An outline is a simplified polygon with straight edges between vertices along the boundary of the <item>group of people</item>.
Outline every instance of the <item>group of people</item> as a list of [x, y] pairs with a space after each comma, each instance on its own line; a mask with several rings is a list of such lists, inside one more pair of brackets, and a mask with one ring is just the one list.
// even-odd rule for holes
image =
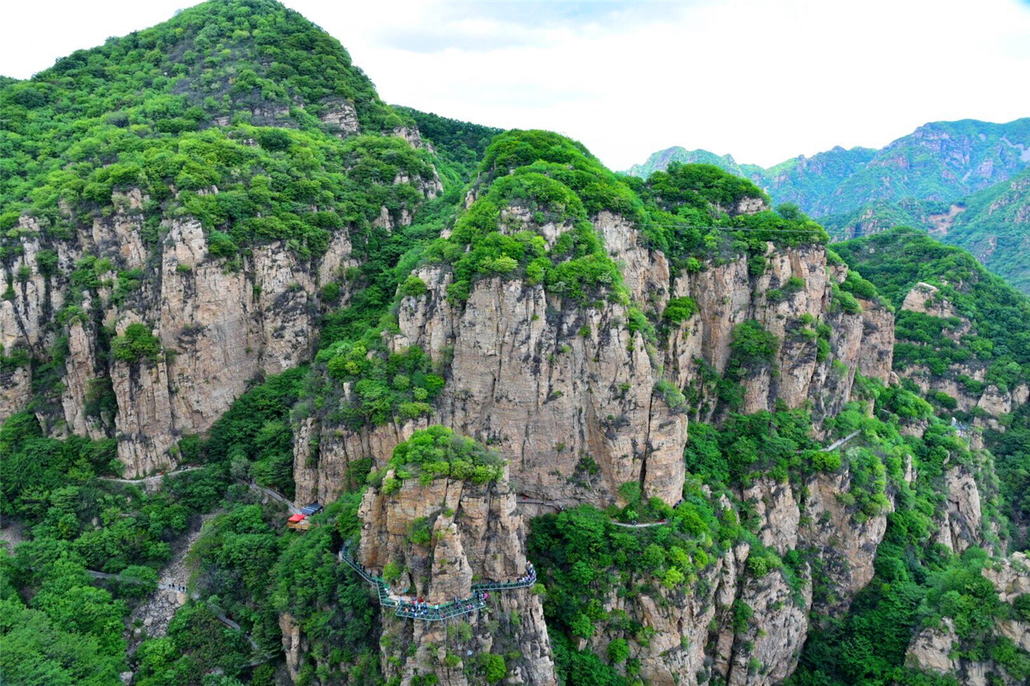
[[[473, 612], [484, 606], [490, 597], [490, 593], [480, 590], [475, 590], [470, 598], [464, 598], [454, 597], [452, 602], [442, 605], [431, 605], [420, 596], [412, 601], [394, 598], [401, 614], [417, 619], [432, 620], [431, 613], [446, 612], [452, 607], [465, 614]], [[527, 562], [527, 572], [517, 579], [516, 583], [523, 586], [534, 584], [538, 576], [531, 562]]]
[[[431, 605], [420, 596], [415, 600], [410, 602], [402, 600], [398, 603], [402, 611], [414, 618], [429, 618], [431, 611], [440, 611], [448, 606]], [[450, 605], [454, 605], [461, 613], [470, 613], [483, 606], [489, 598], [489, 593], [476, 591], [471, 598], [464, 599], [455, 597]]]
[[518, 584], [530, 584], [535, 583], [536, 579], [536, 572], [533, 566], [532, 562], [527, 561], [527, 570], [526, 574], [520, 577], [517, 581]]
[[402, 606], [411, 613], [416, 618], [428, 616], [430, 610], [430, 606], [428, 602], [424, 601], [421, 596], [411, 603], [403, 603]]

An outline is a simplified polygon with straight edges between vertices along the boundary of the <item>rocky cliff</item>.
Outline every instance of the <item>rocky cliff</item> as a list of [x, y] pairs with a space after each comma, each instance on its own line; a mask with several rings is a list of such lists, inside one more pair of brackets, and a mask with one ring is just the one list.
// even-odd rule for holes
[[[971, 416], [973, 425], [1005, 431], [997, 419], [1010, 413], [1016, 408], [1030, 400], [1030, 387], [1023, 381], [1000, 387], [987, 376], [992, 363], [990, 357], [968, 356], [968, 358], [951, 364], [942, 372], [929, 369], [926, 365], [916, 364], [899, 370], [899, 375], [912, 380], [925, 394], [942, 393], [955, 400], [955, 409]], [[945, 293], [932, 284], [920, 282], [909, 291], [904, 300], [901, 310], [920, 314], [946, 321], [942, 335], [957, 345], [964, 344], [963, 338], [976, 336], [979, 332], [975, 324], [962, 314]]]
[[[17, 227], [22, 255], [1, 273], [8, 296], [0, 302], [0, 341], [6, 354], [23, 354], [25, 362], [5, 366], [0, 381], [4, 400], [1, 417], [31, 406], [50, 433], [118, 437], [118, 454], [127, 477], [139, 476], [173, 466], [178, 460], [176, 444], [183, 436], [205, 433], [254, 380], [283, 371], [311, 359], [326, 284], [344, 284], [333, 301], [345, 304], [351, 295], [344, 274], [356, 265], [349, 231], [342, 229], [329, 236], [319, 256], [305, 256], [283, 241], [270, 241], [240, 254], [226, 255], [225, 243], [212, 246], [211, 233], [193, 216], [155, 217], [142, 209], [151, 200], [137, 189], [112, 195], [113, 214], [93, 220], [91, 228], [82, 228], [69, 240], [52, 240], [39, 219], [22, 215]], [[149, 333], [146, 354], [111, 354], [131, 324], [142, 324]], [[433, 197], [441, 188], [434, 171], [429, 177], [403, 176], [394, 179], [396, 188], [415, 189], [419, 197]], [[411, 222], [410, 207], [383, 208], [375, 226], [386, 229]], [[216, 198], [219, 189], [212, 187], [207, 193]], [[418, 143], [417, 130], [406, 134]]]
[[[210, 255], [209, 244], [198, 221], [175, 219], [162, 225], [165, 236], [149, 258], [140, 241], [140, 218], [120, 212], [107, 226], [97, 221], [93, 234], [79, 233], [77, 244], [59, 246], [64, 253], [58, 273], [42, 275], [32, 253], [38, 242], [29, 240], [21, 262], [32, 275], [17, 287], [14, 300], [0, 303], [0, 334], [7, 350], [24, 344], [44, 359], [55, 346], [66, 346], [62, 367], [54, 370], [63, 381], [59, 412], [40, 416], [52, 431], [103, 435], [105, 429], [119, 437], [119, 456], [129, 477], [139, 476], [176, 464], [173, 447], [183, 435], [205, 432], [255, 378], [293, 367], [310, 355], [319, 303], [318, 285], [349, 263], [351, 248], [345, 232], [338, 235], [321, 261], [303, 264], [280, 243], [257, 248], [239, 265]], [[113, 359], [104, 348], [110, 335], [124, 335], [127, 325], [142, 321], [158, 340], [159, 354], [134, 360]], [[101, 284], [94, 294], [76, 284], [74, 270], [86, 255], [108, 261], [110, 268], [98, 275]], [[110, 427], [102, 416], [88, 416], [89, 396], [96, 384], [109, 384], [117, 408]], [[126, 299], [114, 297], [119, 272], [136, 271], [142, 283], [139, 292]], [[27, 405], [31, 397], [29, 384], [9, 385], [5, 411], [15, 411]], [[68, 299], [81, 303], [70, 316], [66, 327], [54, 326], [54, 314]], [[30, 220], [22, 220], [23, 231], [34, 231]]]
[[392, 611], [384, 608], [381, 644], [384, 676], [399, 678], [402, 684], [416, 683], [433, 673], [441, 684], [482, 683], [488, 656], [502, 665], [511, 683], [555, 684], [554, 669], [541, 600], [532, 587], [476, 592], [474, 584], [516, 581], [530, 573], [525, 552], [525, 529], [504, 469], [497, 481], [479, 484], [455, 478], [405, 478], [397, 489], [388, 485], [396, 480], [398, 471], [388, 471], [381, 487], [367, 490], [358, 513], [363, 524], [356, 559], [367, 570], [386, 579], [389, 595], [406, 604], [419, 599], [429, 605], [446, 606], [458, 598], [471, 607], [478, 592], [486, 601], [477, 609], [457, 614], [446, 621], [431, 621], [389, 616]]
[[[1030, 651], [1030, 623], [1025, 615], [1019, 614], [1015, 617], [995, 618], [992, 642], [1005, 647], [1000, 651], [969, 650], [969, 638], [960, 637], [954, 618], [944, 616], [937, 625], [924, 628], [914, 638], [906, 655], [906, 667], [937, 677], [957, 678], [960, 683], [975, 685], [1002, 684], [1009, 686], [1026, 683], [1026, 665], [1012, 658], [1015, 651]], [[999, 602], [1007, 604], [1025, 596], [1030, 590], [1030, 566], [1026, 554], [1016, 553], [984, 567], [982, 574], [991, 584]]]
[[[585, 502], [601, 505], [617, 501], [620, 484], [637, 481], [646, 493], [675, 504], [683, 485], [682, 451], [687, 438], [687, 406], [661, 394], [661, 381], [683, 390], [695, 389], [694, 417], [710, 421], [720, 407], [710, 374], [724, 375], [730, 363], [735, 326], [755, 320], [781, 342], [774, 356], [744, 377], [743, 412], [772, 409], [779, 401], [793, 408], [810, 403], [817, 418], [834, 415], [849, 399], [855, 372], [885, 381], [890, 370], [893, 345], [893, 316], [882, 304], [864, 300], [860, 313], [846, 314], [834, 302], [833, 287], [847, 275], [842, 267], [827, 268], [825, 249], [820, 246], [789, 248], [766, 247], [767, 269], [758, 277], [749, 274], [746, 257], [714, 262], [699, 271], [671, 273], [670, 260], [660, 251], [649, 248], [631, 221], [605, 211], [593, 219], [634, 300], [659, 317], [673, 297], [693, 299], [697, 314], [651, 338], [631, 322], [631, 308], [615, 301], [587, 309], [519, 279], [490, 278], [475, 282], [464, 304], [456, 305], [447, 297], [455, 278], [449, 268], [428, 265], [413, 274], [427, 287], [424, 293], [402, 298], [398, 313], [399, 332], [389, 340], [393, 352], [417, 345], [447, 372], [447, 386], [434, 408], [433, 420], [498, 446], [511, 457], [512, 485], [525, 496], [564, 506]], [[317, 470], [310, 469], [305, 448], [298, 449], [298, 498], [332, 498], [343, 486], [338, 476], [351, 461], [370, 456], [380, 465], [409, 428], [394, 425], [355, 433], [325, 423], [307, 430], [319, 432]]]

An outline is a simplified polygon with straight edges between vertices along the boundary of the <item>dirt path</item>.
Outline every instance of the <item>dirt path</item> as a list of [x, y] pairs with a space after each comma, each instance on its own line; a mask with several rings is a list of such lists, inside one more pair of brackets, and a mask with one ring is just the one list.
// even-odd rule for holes
[[17, 545], [25, 540], [24, 535], [24, 526], [18, 520], [9, 519], [0, 530], [0, 542], [6, 543], [9, 552], [13, 553], [14, 549]]
[[240, 481], [238, 482], [246, 486], [250, 489], [255, 490], [287, 506], [291, 514], [298, 514], [302, 511], [293, 502], [281, 494], [275, 491], [259, 485], [251, 481]]
[[187, 588], [190, 574], [186, 559], [191, 548], [201, 535], [205, 523], [221, 512], [217, 511], [203, 516], [199, 526], [189, 532], [176, 547], [172, 559], [159, 576], [159, 589], [152, 594], [149, 599], [133, 610], [128, 621], [131, 628], [127, 630], [128, 656], [132, 656], [145, 636], [158, 637], [166, 635], [169, 624], [175, 612], [186, 600], [186, 594], [172, 589]]

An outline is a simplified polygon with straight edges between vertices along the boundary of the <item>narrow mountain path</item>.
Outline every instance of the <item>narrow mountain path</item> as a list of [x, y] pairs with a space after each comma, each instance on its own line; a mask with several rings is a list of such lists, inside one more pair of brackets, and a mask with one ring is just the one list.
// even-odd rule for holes
[[562, 511], [563, 506], [554, 501], [550, 501], [530, 498], [518, 498], [516, 502], [519, 505], [525, 504], [530, 505], [537, 505], [554, 508], [555, 510]]
[[822, 449], [823, 452], [830, 452], [842, 446], [860, 434], [861, 430], [855, 430], [854, 432], [840, 439], [828, 446]]
[[665, 525], [669, 523], [665, 521], [642, 523], [626, 523], [612, 521], [611, 524], [624, 528], [639, 529]]
[[129, 629], [127, 639], [129, 645], [128, 654], [132, 655], [142, 641], [143, 633], [150, 637], [160, 637], [166, 635], [168, 626], [176, 611], [185, 601], [190, 574], [187, 559], [189, 552], [200, 537], [205, 523], [222, 512], [220, 510], [202, 516], [199, 525], [190, 531], [180, 543], [176, 545], [172, 558], [159, 575], [158, 588], [145, 602], [135, 608], [129, 618]]
[[250, 489], [258, 491], [273, 499], [285, 504], [292, 514], [301, 514], [301, 509], [285, 496], [271, 489], [259, 485], [252, 481], [240, 480], [239, 482]]
[[96, 477], [97, 481], [142, 486], [149, 494], [159, 489], [165, 478], [180, 474], [203, 469], [203, 466], [191, 466], [178, 469], [173, 471], [160, 473], [155, 475], [133, 479], [114, 477]]

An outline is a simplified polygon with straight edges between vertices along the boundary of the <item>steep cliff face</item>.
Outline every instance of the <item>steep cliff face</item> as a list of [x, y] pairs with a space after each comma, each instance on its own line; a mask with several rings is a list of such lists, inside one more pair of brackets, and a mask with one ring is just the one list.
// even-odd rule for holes
[[[43, 220], [26, 214], [18, 219], [19, 258], [2, 271], [6, 295], [0, 303], [0, 337], [4, 358], [0, 379], [5, 417], [26, 407], [31, 400], [42, 425], [55, 434], [75, 433], [119, 438], [118, 453], [128, 477], [138, 476], [176, 464], [176, 444], [182, 436], [205, 433], [255, 379], [293, 367], [311, 358], [325, 285], [333, 285], [332, 303], [346, 305], [352, 293], [344, 274], [358, 265], [351, 243], [351, 227], [325, 233], [316, 256], [283, 239], [261, 242], [243, 251], [224, 233], [215, 234], [187, 212], [161, 212], [143, 191], [132, 189], [111, 194], [111, 210], [67, 238], [54, 239]], [[384, 229], [409, 224], [418, 200], [438, 194], [442, 185], [431, 164], [419, 163], [387, 182], [382, 211], [372, 226]], [[153, 339], [145, 354], [112, 354], [112, 349], [132, 324], [142, 324]], [[213, 186], [193, 196], [218, 200], [219, 190]], [[404, 142], [407, 152], [394, 150], [398, 143], [376, 143], [388, 151], [417, 156]], [[417, 128], [404, 134], [420, 145]], [[70, 208], [64, 206], [64, 221], [75, 221]], [[401, 194], [406, 200], [396, 204], [388, 195]]]
[[[405, 479], [399, 489], [388, 495], [383, 487], [368, 489], [359, 512], [363, 527], [357, 559], [367, 569], [389, 581], [389, 593], [410, 602], [419, 598], [431, 605], [444, 605], [458, 598], [467, 602], [474, 597], [473, 583], [514, 581], [527, 574], [523, 524], [505, 474], [498, 482], [479, 485], [451, 478], [437, 478], [424, 485], [418, 478]], [[398, 677], [403, 685], [434, 673], [441, 684], [482, 683], [488, 655], [500, 660], [511, 683], [555, 684], [554, 669], [540, 597], [530, 588], [491, 591], [482, 609], [455, 616], [446, 622], [392, 617], [384, 607], [381, 644], [383, 673], [387, 678]], [[392, 470], [385, 479], [394, 479]]]
[[[776, 684], [794, 671], [814, 613], [841, 618], [859, 590], [871, 581], [876, 548], [885, 536], [887, 513], [865, 518], [848, 499], [855, 485], [849, 469], [836, 473], [815, 475], [801, 488], [769, 478], [760, 479], [738, 496], [741, 507], [724, 498], [717, 507], [727, 513], [748, 507], [756, 524], [758, 541], [782, 557], [798, 556], [799, 564], [793, 568], [767, 568], [765, 557], [751, 563], [752, 546], [742, 541], [711, 561], [697, 582], [684, 591], [632, 578], [624, 582], [634, 593], [614, 592], [604, 599], [603, 608], [610, 617], [623, 617], [583, 644], [599, 655], [605, 654], [612, 640], [628, 640], [631, 656], [641, 664], [640, 675], [649, 684], [698, 684], [716, 676], [731, 684]], [[814, 597], [813, 570], [810, 561], [818, 565], [821, 586], [818, 598]], [[625, 627], [646, 626], [647, 640]]]
[[[676, 503], [683, 484], [682, 450], [688, 436], [685, 406], [673, 407], [655, 388], [664, 379], [678, 389], [697, 389], [694, 417], [711, 421], [720, 405], [707, 373], [725, 374], [730, 361], [735, 326], [756, 320], [781, 342], [774, 358], [744, 378], [743, 412], [772, 409], [780, 400], [793, 409], [811, 401], [816, 419], [835, 414], [849, 400], [855, 372], [887, 381], [893, 348], [893, 315], [878, 302], [862, 301], [862, 312], [848, 315], [834, 305], [832, 287], [847, 275], [842, 268], [828, 269], [823, 247], [767, 248], [767, 268], [761, 276], [749, 276], [746, 257], [706, 265], [701, 271], [672, 274], [664, 253], [651, 249], [629, 221], [605, 211], [593, 220], [610, 254], [621, 265], [624, 282], [634, 301], [660, 314], [672, 298], [692, 297], [698, 312], [651, 340], [631, 324], [629, 307], [611, 302], [587, 309], [519, 279], [487, 278], [474, 283], [467, 302], [456, 305], [447, 297], [455, 278], [447, 267], [423, 266], [414, 275], [428, 287], [424, 293], [403, 298], [398, 313], [399, 334], [389, 342], [394, 352], [417, 345], [447, 370], [448, 381], [433, 420], [501, 447], [512, 459], [512, 481], [520, 493], [561, 506], [587, 502], [601, 505], [618, 501], [618, 486], [628, 481], [639, 482], [645, 493]], [[355, 434], [335, 425], [319, 425], [320, 440], [316, 468], [303, 448], [297, 452], [299, 498], [330, 498], [342, 488], [338, 476], [351, 461], [370, 456], [380, 465], [406, 429], [391, 425]]]
[[[963, 684], [985, 685], [998, 683], [1012, 686], [1025, 683], [1025, 676], [1017, 672], [1025, 669], [1025, 665], [1011, 663], [1008, 652], [986, 655], [981, 651], [967, 651], [951, 617], [944, 617], [937, 626], [925, 627], [914, 637], [906, 655], [906, 667], [932, 675], [956, 678]], [[1010, 603], [1030, 592], [1030, 560], [1021, 552], [985, 565], [982, 575], [991, 582], [1000, 603]], [[1008, 641], [1016, 651], [1030, 651], [1030, 625], [1022, 616], [994, 619], [994, 640]]]
[[[1003, 431], [1004, 427], [997, 420], [1030, 400], [1030, 387], [1021, 381], [1002, 388], [987, 379], [991, 361], [973, 356], [966, 360], [950, 364], [943, 373], [936, 373], [924, 365], [917, 364], [898, 371], [900, 375], [915, 382], [924, 393], [943, 393], [955, 399], [957, 411], [973, 414], [973, 424]], [[941, 334], [959, 346], [964, 344], [964, 337], [978, 335], [977, 328], [936, 285], [920, 282], [909, 291], [904, 300], [901, 310], [917, 313], [949, 322]]]
[[[205, 432], [258, 375], [279, 373], [310, 357], [319, 302], [318, 285], [352, 263], [346, 232], [337, 235], [320, 261], [302, 262], [280, 242], [257, 248], [239, 264], [212, 255], [199, 221], [177, 218], [161, 224], [166, 235], [149, 258], [140, 240], [141, 219], [136, 215], [119, 212], [111, 221], [96, 221], [92, 234], [81, 232], [74, 246], [60, 245], [65, 254], [52, 274], [42, 275], [30, 247], [23, 257], [32, 274], [13, 300], [0, 305], [0, 334], [7, 350], [25, 345], [44, 357], [59, 338], [65, 348], [59, 413], [44, 418], [52, 430], [103, 435], [104, 418], [86, 415], [92, 383], [110, 383], [117, 409], [113, 421], [126, 476], [139, 476], [176, 463], [171, 450], [181, 436]], [[148, 359], [124, 360], [109, 357], [105, 327], [113, 327], [115, 335], [123, 335], [128, 324], [143, 322], [158, 340], [161, 353]], [[75, 272], [86, 256], [109, 260], [110, 268], [98, 276], [102, 286], [94, 292], [82, 288]], [[30, 388], [23, 382], [6, 385], [12, 402], [5, 404], [5, 412], [16, 411], [29, 402]], [[140, 289], [129, 297], [116, 296], [118, 273], [135, 270], [140, 276]], [[78, 304], [65, 330], [53, 322], [56, 313], [70, 296]], [[23, 229], [32, 230], [31, 220], [23, 220]]]
[[464, 308], [451, 307], [445, 295], [452, 276], [445, 270], [427, 268], [418, 273], [430, 290], [423, 296], [404, 299], [399, 315], [402, 345], [417, 344], [438, 359], [450, 356], [448, 388], [438, 410], [440, 421], [461, 432], [490, 441], [512, 457], [512, 479], [521, 494], [562, 504], [586, 501], [602, 503], [616, 501], [618, 486], [628, 481], [639, 482], [647, 493], [675, 502], [682, 487], [682, 446], [686, 439], [686, 419], [653, 391], [659, 378], [642, 333], [629, 331], [626, 307], [611, 303], [590, 310], [573, 306], [521, 281], [484, 280], [476, 284]]
[[[833, 306], [832, 285], [843, 281], [847, 271], [827, 268], [825, 249], [820, 246], [776, 249], [770, 244], [767, 249], [765, 273], [757, 277], [749, 276], [747, 260], [743, 257], [694, 273], [682, 272], [673, 284], [673, 297], [691, 297], [698, 305], [698, 314], [670, 334], [666, 355], [666, 368], [670, 370], [678, 385], [685, 388], [703, 381], [700, 360], [720, 374], [724, 374], [730, 362], [734, 327], [746, 321], [755, 320], [782, 342], [771, 361], [745, 379], [744, 413], [769, 409], [779, 400], [794, 408], [811, 399], [816, 417], [832, 416], [849, 400], [855, 373], [886, 380], [891, 364], [893, 344], [893, 317], [879, 302], [863, 301], [861, 314], [848, 314]], [[820, 355], [817, 329], [820, 324], [828, 326], [828, 351]], [[703, 404], [709, 410], [700, 414], [701, 418], [711, 418], [716, 405], [709, 396]]]

